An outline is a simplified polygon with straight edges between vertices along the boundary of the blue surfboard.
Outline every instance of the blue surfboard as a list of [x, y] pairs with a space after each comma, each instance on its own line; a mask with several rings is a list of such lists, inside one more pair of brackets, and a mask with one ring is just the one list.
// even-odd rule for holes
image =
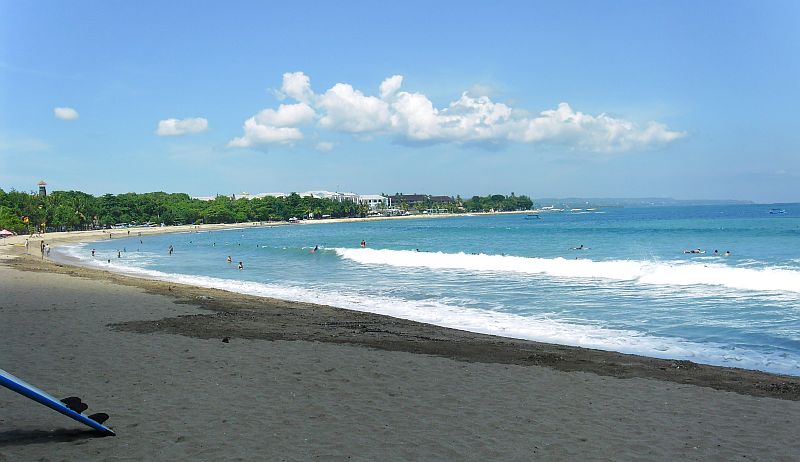
[[0, 368], [0, 385], [5, 387], [77, 421], [86, 425], [108, 436], [115, 436], [114, 432], [105, 426], [71, 409], [54, 397], [5, 371]]

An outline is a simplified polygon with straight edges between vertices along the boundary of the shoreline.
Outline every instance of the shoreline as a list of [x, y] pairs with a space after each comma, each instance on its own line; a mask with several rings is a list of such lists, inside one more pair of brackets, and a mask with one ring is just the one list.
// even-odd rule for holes
[[243, 229], [279, 226], [366, 222], [375, 221], [413, 219], [425, 219], [486, 216], [516, 214], [549, 213], [545, 210], [518, 211], [429, 214], [421, 214], [398, 216], [361, 217], [302, 220], [295, 222], [251, 222], [208, 224], [148, 227], [120, 228], [97, 230], [91, 230], [71, 231], [14, 235], [0, 239], [0, 248], [24, 244], [26, 240], [34, 242], [44, 241], [57, 244], [90, 242], [99, 240], [176, 233], [190, 233], [196, 231], [209, 231]]
[[[744, 369], [707, 365], [681, 360], [671, 360], [480, 334], [382, 315], [302, 302], [287, 301], [140, 277], [62, 261], [58, 262], [25, 254], [18, 243], [10, 253], [0, 251], [0, 263], [17, 270], [28, 272], [51, 272], [139, 288], [148, 292], [173, 298], [176, 302], [198, 306], [210, 313], [187, 318], [166, 318], [155, 321], [136, 321], [110, 326], [115, 330], [142, 334], [159, 332], [206, 339], [230, 337], [251, 339], [305, 341], [355, 345], [390, 351], [399, 351], [439, 356], [459, 361], [545, 367], [560, 371], [573, 372], [577, 371], [618, 378], [641, 378], [706, 387], [748, 395], [800, 401], [800, 377]], [[87, 241], [87, 234], [73, 234], [50, 240], [54, 245]], [[234, 226], [217, 226], [212, 229], [234, 229]], [[186, 232], [194, 229], [170, 229], [174, 232]], [[273, 323], [277, 316], [282, 323]]]
[[[105, 412], [117, 437], [103, 438], [77, 423], [0, 387], [0, 461], [64, 459], [93, 461], [190, 460], [205, 462], [224, 460], [340, 461], [409, 460], [635, 460], [793, 460], [800, 451], [795, 422], [800, 421], [800, 402], [778, 394], [780, 378], [763, 374], [749, 378], [746, 371], [712, 370], [713, 374], [756, 387], [757, 397], [702, 387], [706, 369], [689, 364], [662, 362], [666, 370], [646, 366], [648, 359], [504, 339], [316, 305], [285, 302], [139, 280], [21, 257], [0, 262], [0, 325], [0, 362], [4, 369], [57, 397], [78, 396], [90, 407], [87, 413]], [[652, 373], [683, 374], [690, 379], [678, 383], [653, 377]]]

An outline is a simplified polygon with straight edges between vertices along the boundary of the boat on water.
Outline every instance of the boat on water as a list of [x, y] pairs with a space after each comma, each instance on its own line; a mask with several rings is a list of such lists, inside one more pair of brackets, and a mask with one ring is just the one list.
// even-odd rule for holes
[[771, 214], [786, 214], [786, 210], [784, 209], [777, 208], [773, 208], [768, 212]]
[[524, 219], [529, 220], [541, 219], [541, 217], [537, 214], [527, 214], [524, 218]]

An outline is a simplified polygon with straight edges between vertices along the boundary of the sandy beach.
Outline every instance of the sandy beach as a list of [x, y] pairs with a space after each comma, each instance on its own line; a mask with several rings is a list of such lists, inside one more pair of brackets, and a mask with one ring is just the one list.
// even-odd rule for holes
[[[90, 406], [88, 412], [108, 412], [116, 437], [100, 438], [79, 424], [10, 391], [0, 389], [0, 460], [589, 460], [795, 460], [800, 451], [795, 429], [800, 419], [800, 378], [494, 337], [329, 307], [261, 298], [142, 279], [54, 263], [24, 254], [24, 236], [0, 245], [0, 367], [57, 396], [79, 395]], [[107, 238], [103, 232], [47, 234], [48, 244]]]

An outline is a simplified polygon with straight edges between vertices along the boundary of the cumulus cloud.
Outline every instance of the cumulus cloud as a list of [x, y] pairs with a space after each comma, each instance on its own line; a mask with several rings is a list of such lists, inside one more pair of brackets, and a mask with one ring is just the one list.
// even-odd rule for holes
[[384, 80], [380, 85], [379, 90], [381, 99], [387, 99], [393, 96], [400, 88], [402, 84], [403, 79], [403, 75], [394, 75]]
[[308, 103], [313, 99], [314, 95], [310, 85], [310, 78], [302, 72], [294, 72], [292, 73], [284, 73], [282, 86], [279, 95], [283, 98], [291, 98], [301, 102]]
[[389, 126], [390, 118], [389, 104], [379, 98], [365, 95], [348, 84], [338, 83], [317, 99], [317, 105], [324, 114], [319, 121], [320, 127], [352, 133], [359, 133], [379, 131]]
[[244, 135], [229, 142], [230, 146], [247, 147], [259, 144], [286, 143], [302, 139], [301, 126], [310, 126], [342, 133], [388, 135], [403, 143], [455, 143], [485, 145], [498, 145], [509, 142], [546, 145], [560, 145], [568, 148], [598, 152], [621, 152], [660, 146], [685, 136], [685, 132], [675, 131], [658, 122], [649, 122], [643, 125], [605, 114], [591, 115], [576, 111], [568, 103], [560, 103], [557, 108], [544, 110], [533, 116], [526, 111], [493, 100], [487, 95], [475, 94], [482, 87], [476, 86], [446, 106], [438, 108], [424, 93], [402, 91], [403, 75], [394, 75], [385, 79], [378, 87], [378, 96], [371, 96], [346, 83], [337, 83], [323, 93], [317, 94], [312, 90], [310, 78], [301, 72], [285, 73], [279, 97], [295, 99], [297, 104], [282, 104], [276, 109], [265, 109], [244, 122]]
[[287, 144], [303, 138], [302, 131], [292, 126], [313, 121], [316, 112], [308, 105], [301, 102], [296, 104], [280, 105], [277, 110], [269, 109], [263, 110], [254, 116], [246, 120], [244, 124], [244, 136], [235, 138], [229, 142], [229, 146], [236, 147], [249, 147], [260, 144]]
[[311, 107], [304, 103], [287, 105], [281, 104], [277, 110], [269, 109], [263, 110], [254, 117], [259, 124], [277, 127], [286, 127], [306, 123], [314, 119], [315, 112]]
[[604, 114], [593, 116], [575, 111], [566, 103], [560, 103], [557, 109], [544, 111], [537, 117], [524, 120], [518, 130], [512, 133], [512, 138], [526, 143], [545, 142], [571, 145], [588, 150], [608, 152], [629, 150], [634, 148], [666, 143], [685, 136], [683, 132], [670, 131], [663, 123], [651, 122], [642, 127], [630, 121], [614, 118]]
[[245, 136], [232, 139], [228, 145], [232, 147], [250, 147], [261, 144], [286, 144], [303, 138], [303, 134], [299, 129], [292, 127], [275, 127], [259, 123], [254, 116], [245, 121], [244, 128]]
[[63, 120], [69, 120], [67, 121], [75, 120], [79, 118], [79, 113], [74, 109], [70, 107], [56, 107], [53, 111], [56, 118]]
[[208, 128], [208, 123], [207, 119], [198, 117], [199, 118], [174, 119], [176, 118], [167, 119], [159, 121], [158, 127], [155, 133], [160, 136], [176, 136], [199, 133], [206, 131]]

